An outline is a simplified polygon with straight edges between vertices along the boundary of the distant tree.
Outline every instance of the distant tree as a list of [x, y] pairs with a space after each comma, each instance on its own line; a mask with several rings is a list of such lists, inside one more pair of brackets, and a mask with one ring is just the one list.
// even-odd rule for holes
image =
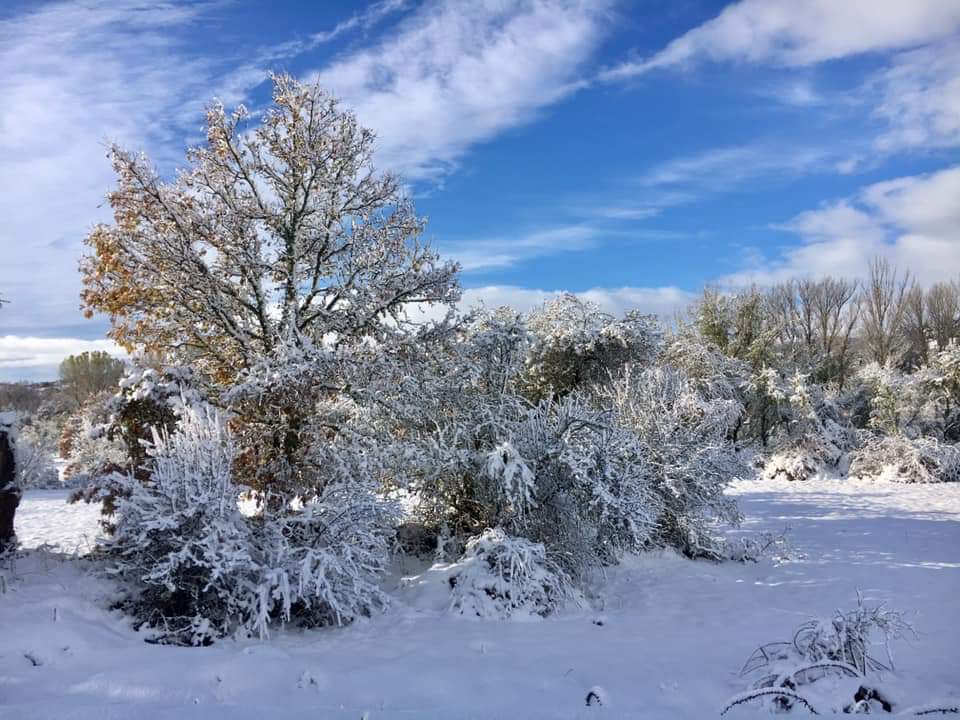
[[896, 268], [883, 258], [874, 258], [869, 264], [869, 275], [862, 293], [863, 315], [863, 338], [868, 358], [882, 365], [898, 362], [905, 347], [903, 329], [908, 305], [907, 300], [912, 281], [909, 271], [900, 276]]
[[960, 279], [949, 283], [943, 282], [932, 285], [926, 293], [926, 306], [929, 326], [930, 340], [934, 342], [937, 350], [941, 351], [947, 348], [951, 340], [960, 340]]
[[693, 308], [694, 326], [705, 340], [715, 345], [728, 356], [745, 361], [757, 370], [772, 362], [778, 330], [774, 323], [767, 296], [759, 287], [752, 287], [737, 294], [725, 294], [714, 288], [707, 287]]
[[20, 381], [11, 383], [0, 383], [0, 410], [11, 410], [30, 415], [36, 412], [42, 405], [44, 398], [41, 388], [38, 384]]
[[853, 336], [860, 316], [859, 287], [857, 282], [828, 276], [820, 279], [791, 280], [774, 286], [767, 292], [772, 324], [777, 328], [779, 349], [783, 359], [819, 382], [835, 382], [842, 388], [848, 376], [851, 362]]
[[60, 365], [59, 374], [67, 393], [78, 405], [82, 405], [90, 398], [107, 390], [115, 388], [124, 371], [124, 363], [103, 351], [93, 351], [67, 357]]
[[914, 284], [906, 294], [904, 300], [905, 306], [904, 310], [903, 329], [905, 348], [901, 363], [905, 368], [916, 368], [926, 363], [928, 355], [928, 347], [931, 336], [930, 320], [926, 296], [922, 287]]

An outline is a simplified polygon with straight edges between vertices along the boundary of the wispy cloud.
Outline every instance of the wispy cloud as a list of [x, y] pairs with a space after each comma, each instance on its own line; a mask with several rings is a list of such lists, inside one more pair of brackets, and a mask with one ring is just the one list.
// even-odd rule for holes
[[470, 147], [536, 117], [537, 113], [581, 87], [584, 71], [605, 32], [607, 0], [531, 0], [522, 3], [482, 0], [466, 4], [447, 0], [428, 4], [396, 26], [382, 42], [346, 55], [320, 70], [316, 76], [354, 108], [363, 123], [378, 130], [378, 164], [399, 170], [412, 179], [436, 177], [450, 170]]
[[[960, 3], [943, 0], [916, 0], [912, 2], [877, 2], [873, 0], [742, 0], [725, 8], [718, 16], [690, 30], [650, 56], [631, 59], [599, 72], [600, 82], [621, 82], [658, 70], [692, 66], [705, 62], [748, 63], [796, 71], [821, 63], [871, 53], [891, 53], [888, 66], [852, 91], [886, 127], [880, 131], [873, 146], [882, 152], [921, 147], [949, 147], [960, 145]], [[825, 99], [806, 78], [793, 76], [764, 91], [779, 103], [795, 107], [822, 105]]]
[[654, 206], [666, 207], [694, 202], [712, 195], [737, 192], [752, 188], [756, 183], [788, 180], [808, 174], [833, 170], [841, 157], [831, 150], [815, 147], [789, 147], [771, 142], [758, 142], [753, 144], [721, 147], [690, 155], [681, 156], [649, 168], [637, 178], [636, 183], [647, 195], [639, 194], [642, 199]]
[[466, 272], [507, 267], [538, 257], [582, 250], [592, 247], [599, 238], [606, 233], [603, 229], [588, 225], [570, 225], [543, 229], [493, 238], [482, 238], [446, 245], [446, 254], [459, 262]]
[[212, 70], [208, 63], [187, 53], [177, 39], [177, 30], [200, 20], [207, 4], [177, 5], [122, 0], [117, 2], [61, 3], [41, 6], [34, 12], [0, 21], [0, 189], [0, 249], [0, 286], [12, 302], [0, 314], [0, 328], [18, 327], [27, 333], [48, 326], [80, 321], [77, 264], [83, 235], [93, 222], [105, 215], [99, 208], [113, 178], [104, 147], [111, 140], [150, 150], [159, 161], [169, 160], [180, 139], [184, 106], [208, 86]]
[[879, 2], [871, 0], [742, 0], [728, 6], [716, 17], [684, 34], [650, 57], [627, 61], [606, 70], [599, 76], [604, 81], [618, 81], [638, 76], [655, 69], [684, 65], [701, 61], [741, 61], [791, 67], [799, 67], [869, 52], [888, 51], [916, 47], [951, 36], [960, 28], [960, 4], [946, 0], [914, 0], [910, 2]]

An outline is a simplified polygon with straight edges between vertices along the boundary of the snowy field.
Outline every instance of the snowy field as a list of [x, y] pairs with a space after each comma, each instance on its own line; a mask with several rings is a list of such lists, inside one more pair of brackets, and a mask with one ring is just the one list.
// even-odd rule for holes
[[[395, 602], [387, 614], [348, 628], [276, 634], [270, 642], [221, 642], [208, 649], [146, 645], [119, 614], [105, 609], [106, 584], [82, 573], [83, 560], [76, 559], [96, 535], [96, 508], [63, 505], [63, 491], [28, 492], [18, 515], [19, 537], [27, 548], [49, 547], [19, 560], [5, 594], [0, 596], [0, 719], [198, 718], [422, 719], [716, 718], [726, 699], [745, 687], [736, 672], [758, 644], [790, 637], [793, 628], [808, 618], [855, 606], [858, 588], [869, 602], [905, 610], [920, 636], [894, 645], [897, 673], [883, 681], [901, 708], [936, 700], [960, 701], [960, 484], [919, 486], [820, 480], [803, 483], [744, 482], [734, 487], [746, 519], [742, 531], [780, 530], [789, 525], [793, 557], [789, 561], [715, 565], [658, 553], [631, 560], [608, 575], [602, 610], [575, 610], [542, 622], [479, 622], [450, 617], [443, 612], [447, 595], [440, 572], [393, 580]], [[767, 716], [763, 707], [739, 707], [726, 717]], [[597, 685], [607, 704], [586, 708], [584, 698]], [[48, 551], [57, 544], [67, 556]]]

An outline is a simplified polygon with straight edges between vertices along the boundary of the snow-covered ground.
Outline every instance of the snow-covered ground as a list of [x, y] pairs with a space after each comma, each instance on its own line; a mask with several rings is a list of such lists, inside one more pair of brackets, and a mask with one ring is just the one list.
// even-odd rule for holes
[[[805, 483], [743, 482], [734, 488], [746, 517], [743, 531], [790, 529], [793, 560], [746, 565], [691, 562], [664, 552], [633, 559], [608, 575], [602, 610], [569, 611], [560, 617], [539, 622], [479, 622], [447, 616], [441, 572], [397, 581], [393, 608], [384, 615], [347, 628], [310, 632], [279, 632], [268, 642], [222, 642], [208, 649], [146, 645], [118, 613], [106, 609], [107, 584], [84, 573], [84, 561], [39, 551], [19, 560], [5, 595], [0, 596], [0, 718], [35, 719], [104, 718], [187, 718], [434, 719], [694, 718], [716, 717], [726, 698], [744, 688], [736, 671], [760, 643], [789, 638], [793, 627], [808, 618], [855, 606], [857, 589], [870, 601], [905, 610], [920, 636], [894, 646], [897, 673], [883, 682], [903, 706], [941, 699], [960, 700], [960, 485], [917, 485], [819, 480]], [[61, 505], [65, 492], [37, 491], [26, 494], [18, 519], [18, 532], [25, 547], [57, 544], [71, 555], [96, 534], [96, 507]], [[597, 686], [606, 705], [585, 707], [585, 696]], [[767, 715], [765, 708], [742, 706], [727, 716]]]

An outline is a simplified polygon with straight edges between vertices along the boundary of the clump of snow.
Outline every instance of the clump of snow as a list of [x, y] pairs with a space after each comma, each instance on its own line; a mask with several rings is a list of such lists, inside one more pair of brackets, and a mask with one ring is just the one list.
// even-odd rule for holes
[[491, 529], [468, 541], [465, 553], [448, 580], [452, 591], [451, 607], [454, 612], [465, 616], [486, 619], [545, 617], [558, 608], [572, 593], [570, 581], [562, 571], [548, 560], [544, 546], [522, 538], [510, 537], [500, 529]]

